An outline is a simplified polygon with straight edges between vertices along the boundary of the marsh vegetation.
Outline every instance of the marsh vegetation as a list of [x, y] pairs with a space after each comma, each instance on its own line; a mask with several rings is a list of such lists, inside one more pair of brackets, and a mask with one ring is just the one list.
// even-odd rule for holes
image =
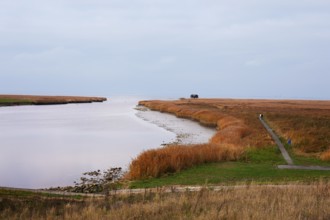
[[330, 136], [330, 102], [326, 101], [260, 100], [205, 99], [182, 99], [177, 101], [141, 101], [139, 104], [147, 107], [153, 110], [170, 113], [183, 118], [188, 118], [197, 121], [203, 125], [217, 128], [217, 133], [211, 138], [209, 142], [202, 145], [172, 145], [164, 148], [145, 151], [138, 156], [130, 165], [129, 175], [131, 179], [144, 179], [150, 177], [157, 177], [170, 172], [176, 172], [197, 165], [211, 162], [230, 161], [238, 161], [243, 157], [246, 150], [253, 148], [263, 148], [266, 146], [273, 146], [274, 144], [267, 132], [258, 120], [258, 115], [263, 112], [266, 120], [282, 138], [284, 142], [288, 139], [292, 139], [292, 144], [288, 146], [291, 153], [295, 155], [305, 157], [310, 161], [315, 160], [318, 164], [320, 159], [325, 161], [329, 160]]

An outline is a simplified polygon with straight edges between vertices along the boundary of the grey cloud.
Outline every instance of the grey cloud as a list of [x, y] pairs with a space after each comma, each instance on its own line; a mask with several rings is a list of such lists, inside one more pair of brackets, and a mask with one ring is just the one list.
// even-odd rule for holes
[[[257, 96], [264, 88], [260, 85], [265, 81], [269, 80], [280, 83], [285, 79], [292, 82], [298, 77], [302, 84], [311, 84], [310, 88], [297, 86], [297, 90], [285, 91], [283, 97], [304, 97], [306, 93], [316, 98], [330, 98], [323, 92], [328, 86], [320, 82], [320, 90], [311, 88], [318, 85], [317, 77], [329, 77], [327, 73], [329, 66], [327, 59], [330, 55], [330, 14], [330, 2], [323, 0], [264, 1], [258, 0], [245, 1], [187, 0], [182, 1], [162, 0], [103, 0], [89, 1], [85, 0], [57, 1], [33, 0], [29, 1], [3, 0], [0, 4], [0, 92], [5, 93], [19, 91], [30, 93], [37, 84], [28, 82], [42, 78], [44, 84], [52, 84], [51, 80], [58, 78], [56, 85], [61, 87], [61, 81], [66, 81], [59, 90], [86, 93], [97, 91], [101, 93], [113, 94], [129, 92], [144, 93], [156, 93], [160, 95], [185, 93], [194, 88], [209, 96], [218, 94], [217, 89], [228, 96]], [[271, 85], [264, 96], [276, 98], [276, 87]], [[40, 92], [49, 93], [56, 93], [58, 88], [46, 85]], [[26, 85], [20, 81], [23, 74], [30, 76], [25, 79]], [[171, 84], [171, 93], [162, 84]], [[218, 82], [225, 86], [218, 88]], [[146, 81], [148, 85], [142, 86]]]

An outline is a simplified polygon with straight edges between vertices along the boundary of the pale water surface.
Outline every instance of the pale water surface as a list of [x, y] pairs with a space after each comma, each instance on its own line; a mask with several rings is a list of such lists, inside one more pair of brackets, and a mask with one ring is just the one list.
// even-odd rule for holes
[[[170, 123], [162, 124], [162, 114], [151, 113], [149, 118], [146, 112], [140, 114], [134, 108], [139, 99], [134, 98], [114, 98], [104, 103], [37, 106], [4, 107], [0, 109], [0, 186], [32, 188], [42, 188], [46, 187], [72, 185], [74, 180], [78, 180], [83, 172], [99, 169], [104, 170], [110, 167], [120, 166], [126, 168], [131, 160], [144, 150], [157, 147], [164, 143], [176, 141], [176, 135], [184, 128], [176, 126], [179, 122], [184, 126], [181, 120], [175, 122], [176, 117], [165, 115]], [[215, 132], [194, 123], [188, 126], [193, 132], [202, 133], [199, 129], [205, 129], [209, 131], [209, 135], [196, 142], [205, 141]], [[174, 119], [169, 121], [168, 117]]]

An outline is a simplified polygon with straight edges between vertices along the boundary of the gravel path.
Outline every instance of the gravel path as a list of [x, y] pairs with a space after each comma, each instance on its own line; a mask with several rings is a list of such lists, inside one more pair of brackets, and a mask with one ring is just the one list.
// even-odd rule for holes
[[282, 155], [286, 161], [288, 165], [293, 165], [293, 163], [292, 159], [288, 153], [278, 137], [273, 131], [266, 123], [261, 116], [259, 119], [263, 125], [272, 137], [275, 142], [279, 148], [282, 154]]
[[309, 166], [293, 165], [278, 165], [278, 168], [283, 169], [291, 169], [308, 170], [317, 170], [326, 171], [330, 171], [330, 167], [316, 166]]

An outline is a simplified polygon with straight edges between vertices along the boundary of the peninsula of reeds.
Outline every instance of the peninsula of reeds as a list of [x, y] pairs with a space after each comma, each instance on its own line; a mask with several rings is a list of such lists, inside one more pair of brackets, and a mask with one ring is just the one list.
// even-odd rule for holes
[[174, 114], [178, 117], [192, 119], [204, 125], [216, 128], [217, 132], [208, 143], [196, 145], [172, 145], [162, 148], [148, 150], [143, 152], [136, 158], [131, 163], [128, 176], [131, 179], [142, 179], [152, 177], [158, 177], [167, 173], [173, 173], [200, 164], [213, 162], [238, 160], [248, 148], [262, 148], [268, 146], [273, 145], [273, 141], [258, 119], [259, 114], [263, 114], [266, 120], [283, 140], [292, 139], [292, 152], [297, 155], [306, 155], [321, 159], [326, 161], [330, 159], [330, 101], [288, 100], [216, 99], [183, 99], [174, 101], [162, 101], [158, 100], [144, 101], [138, 103], [152, 110]]

